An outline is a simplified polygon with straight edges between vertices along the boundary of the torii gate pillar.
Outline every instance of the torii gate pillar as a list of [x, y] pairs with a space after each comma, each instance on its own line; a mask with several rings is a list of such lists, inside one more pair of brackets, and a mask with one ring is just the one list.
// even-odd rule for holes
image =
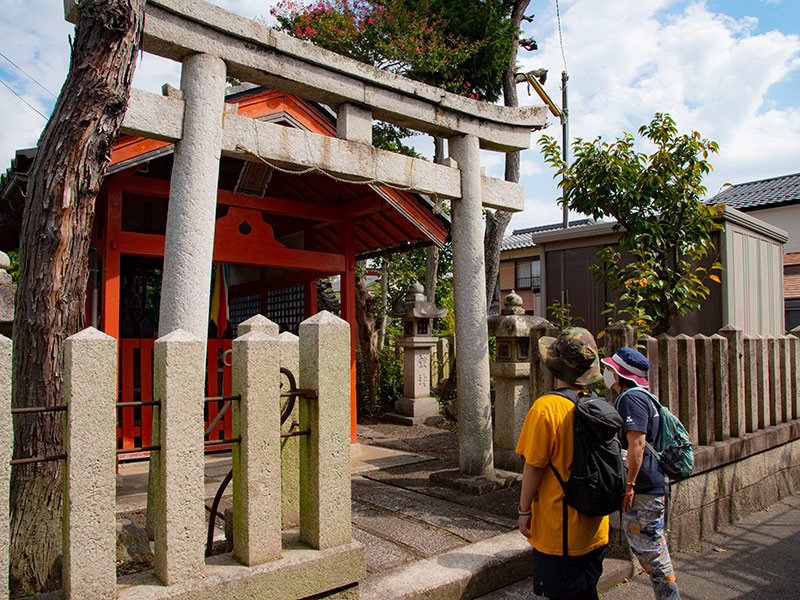
[[479, 139], [473, 135], [459, 135], [449, 139], [450, 156], [457, 161], [461, 176], [461, 198], [452, 201], [452, 227], [454, 290], [454, 311], [457, 345], [457, 371], [459, 464], [461, 474], [488, 476], [493, 474], [493, 447], [490, 393], [488, 340], [484, 250], [483, 242], [482, 202]]

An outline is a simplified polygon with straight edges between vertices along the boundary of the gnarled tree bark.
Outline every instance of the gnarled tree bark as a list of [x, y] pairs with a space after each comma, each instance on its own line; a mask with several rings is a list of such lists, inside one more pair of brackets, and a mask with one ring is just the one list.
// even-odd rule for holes
[[[500, 254], [503, 236], [512, 216], [510, 212], [499, 210], [487, 211], [484, 241], [484, 252], [486, 279], [486, 306], [490, 308], [498, 278]], [[516, 62], [519, 44], [519, 29], [530, 0], [517, 0], [513, 3], [510, 17], [516, 30], [511, 57], [503, 78], [503, 87], [504, 105], [509, 106], [518, 106], [518, 97], [516, 87]], [[505, 180], [518, 183], [520, 176], [520, 152], [506, 153], [505, 172]]]
[[[88, 249], [94, 214], [95, 200], [111, 156], [111, 151], [124, 117], [143, 26], [145, 0], [81, 0], [69, 72], [50, 119], [40, 139], [29, 182], [21, 234], [20, 271], [16, 295], [13, 405], [19, 407], [59, 405], [62, 401], [64, 339], [82, 329], [88, 274]], [[61, 465], [58, 461], [13, 467], [11, 479], [11, 520], [10, 581], [14, 593], [50, 590], [60, 587], [61, 523]], [[62, 414], [51, 413], [46, 415], [18, 416], [15, 429], [14, 458], [62, 454]]]

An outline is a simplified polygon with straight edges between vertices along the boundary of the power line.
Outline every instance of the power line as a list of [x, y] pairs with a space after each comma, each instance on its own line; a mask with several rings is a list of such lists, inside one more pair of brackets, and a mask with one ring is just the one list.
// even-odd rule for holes
[[565, 72], [568, 72], [563, 43], [562, 29], [561, 24], [559, 3], [558, 0], [555, 1], [556, 6], [557, 20], [558, 26], [559, 40], [563, 63]]
[[7, 84], [4, 80], [0, 79], [0, 83], [1, 83], [10, 91], [29, 107], [42, 117], [46, 122], [49, 118], [42, 113], [36, 108], [27, 101], [23, 97]]
[[52, 92], [40, 83], [32, 76], [20, 67], [4, 54], [0, 51], [0, 56], [1, 56], [12, 65], [20, 71], [35, 83], [42, 89], [49, 94], [54, 98], [58, 97]]

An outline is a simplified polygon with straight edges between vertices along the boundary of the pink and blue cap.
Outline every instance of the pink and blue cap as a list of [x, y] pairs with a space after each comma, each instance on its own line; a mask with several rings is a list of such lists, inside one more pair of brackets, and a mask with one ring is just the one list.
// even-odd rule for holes
[[616, 372], [619, 376], [632, 381], [640, 386], [647, 387], [648, 385], [647, 375], [649, 370], [649, 361], [643, 354], [632, 348], [626, 347], [622, 347], [610, 358], [602, 358], [601, 362]]

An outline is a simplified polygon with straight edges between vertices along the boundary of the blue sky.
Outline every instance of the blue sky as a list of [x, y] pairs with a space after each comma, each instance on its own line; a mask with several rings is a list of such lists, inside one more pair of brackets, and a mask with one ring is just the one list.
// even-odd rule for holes
[[[570, 136], [613, 140], [623, 132], [634, 133], [657, 112], [670, 112], [682, 132], [696, 131], [720, 144], [720, 154], [711, 160], [715, 170], [704, 181], [711, 195], [724, 185], [800, 172], [800, 2], [791, 0], [560, 0], [562, 38], [569, 78]], [[1, 0], [3, 17], [0, 23], [0, 145], [0, 170], [7, 168], [16, 149], [34, 146], [46, 121], [34, 110], [49, 116], [55, 99], [39, 85], [57, 94], [67, 73], [71, 26], [63, 20], [62, 0]], [[525, 187], [526, 209], [513, 217], [510, 229], [560, 221], [562, 212], [555, 202], [560, 193], [536, 146], [539, 134], [532, 136], [532, 148], [522, 154], [522, 182]], [[525, 71], [541, 67], [549, 69], [546, 91], [560, 102], [560, 74], [564, 67], [556, 20], [555, 0], [532, 0], [530, 11], [536, 15], [524, 32], [538, 41], [540, 51], [520, 54], [520, 68]], [[146, 55], [138, 63], [133, 86], [157, 92], [164, 81], [179, 86], [179, 70], [176, 63]], [[247, 17], [267, 16], [273, 0], [216, 0], [212, 3]], [[489, 175], [503, 177], [502, 155], [485, 152], [481, 160]], [[526, 105], [539, 102], [520, 85], [520, 102]], [[560, 140], [561, 126], [553, 118], [546, 133]], [[421, 135], [417, 146], [430, 154], [432, 145]], [[9, 63], [9, 59], [29, 74], [38, 84]], [[10, 86], [31, 108], [4, 86]]]

